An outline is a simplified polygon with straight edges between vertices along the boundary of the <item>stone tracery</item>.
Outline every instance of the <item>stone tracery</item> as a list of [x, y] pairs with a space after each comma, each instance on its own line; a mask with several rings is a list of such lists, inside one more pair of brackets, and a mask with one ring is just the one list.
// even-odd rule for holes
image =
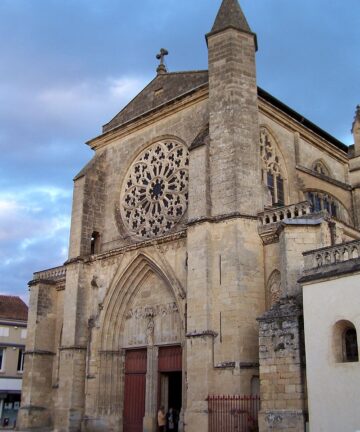
[[260, 151], [262, 162], [262, 166], [264, 181], [270, 191], [273, 205], [284, 205], [285, 203], [284, 180], [279, 153], [276, 147], [277, 147], [276, 143], [271, 136], [266, 128], [267, 127], [260, 127]]
[[188, 194], [188, 173], [189, 157], [187, 148], [181, 144], [170, 140], [156, 143], [144, 150], [130, 168], [123, 186], [121, 211], [123, 222], [131, 234], [141, 238], [150, 238], [167, 233], [177, 224], [184, 214], [187, 208]]

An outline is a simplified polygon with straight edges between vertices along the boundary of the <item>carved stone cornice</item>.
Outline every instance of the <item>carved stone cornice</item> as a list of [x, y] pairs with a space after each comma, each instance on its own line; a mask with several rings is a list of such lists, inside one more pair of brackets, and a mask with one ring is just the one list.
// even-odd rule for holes
[[187, 236], [187, 230], [185, 229], [169, 235], [154, 239], [143, 241], [113, 249], [109, 251], [104, 252], [97, 255], [93, 255], [86, 257], [82, 258], [86, 264], [90, 263], [94, 261], [107, 259], [115, 256], [123, 254], [127, 252], [134, 251], [140, 249], [177, 241]]
[[55, 280], [45, 279], [36, 279], [28, 282], [28, 286], [31, 287], [36, 286], [41, 284], [43, 285], [47, 285], [52, 286], [56, 285], [57, 282]]
[[260, 226], [258, 229], [261, 239], [264, 246], [279, 242], [279, 235], [278, 231], [279, 223], [275, 223], [270, 225]]

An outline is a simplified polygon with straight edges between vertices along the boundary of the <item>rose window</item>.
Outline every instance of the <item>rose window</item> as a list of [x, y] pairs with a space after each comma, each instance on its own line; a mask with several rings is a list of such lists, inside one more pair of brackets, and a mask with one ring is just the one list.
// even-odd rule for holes
[[177, 224], [184, 214], [187, 208], [188, 194], [188, 170], [189, 160], [187, 148], [183, 145], [175, 142], [167, 141], [157, 143], [144, 150], [130, 168], [126, 176], [122, 191], [122, 204], [121, 208], [122, 218], [127, 229], [134, 235], [141, 238], [150, 238], [167, 233]]

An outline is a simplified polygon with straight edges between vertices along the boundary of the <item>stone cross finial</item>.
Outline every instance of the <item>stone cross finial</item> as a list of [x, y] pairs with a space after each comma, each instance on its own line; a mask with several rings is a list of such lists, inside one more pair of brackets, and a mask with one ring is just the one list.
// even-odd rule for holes
[[160, 74], [168, 72], [164, 63], [164, 57], [170, 53], [166, 50], [167, 49], [161, 48], [160, 51], [160, 53], [156, 55], [156, 58], [161, 61], [160, 62], [159, 66], [157, 68], [157, 73]]

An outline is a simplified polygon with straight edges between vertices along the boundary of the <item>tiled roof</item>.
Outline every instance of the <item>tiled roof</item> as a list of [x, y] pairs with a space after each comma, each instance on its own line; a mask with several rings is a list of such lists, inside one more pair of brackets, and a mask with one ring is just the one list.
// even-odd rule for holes
[[124, 124], [131, 120], [173, 100], [184, 94], [185, 94], [200, 86], [208, 83], [208, 71], [191, 71], [189, 72], [179, 72], [160, 74], [149, 83], [134, 99], [107, 124], [102, 127], [104, 133], [116, 127]]
[[[201, 88], [208, 86], [208, 70], [199, 71], [177, 72], [160, 74], [155, 78], [126, 106], [108, 123], [103, 126], [103, 134], [111, 130], [148, 114], [166, 104], [184, 97]], [[258, 87], [258, 95], [265, 100], [331, 143], [346, 153], [348, 153], [348, 147], [344, 144], [280, 101], [262, 89]], [[194, 149], [205, 138], [201, 134], [192, 145]], [[201, 131], [206, 134], [207, 131]]]
[[28, 308], [26, 304], [20, 298], [16, 296], [12, 296], [0, 295], [0, 319], [10, 319], [27, 321], [28, 312]]

